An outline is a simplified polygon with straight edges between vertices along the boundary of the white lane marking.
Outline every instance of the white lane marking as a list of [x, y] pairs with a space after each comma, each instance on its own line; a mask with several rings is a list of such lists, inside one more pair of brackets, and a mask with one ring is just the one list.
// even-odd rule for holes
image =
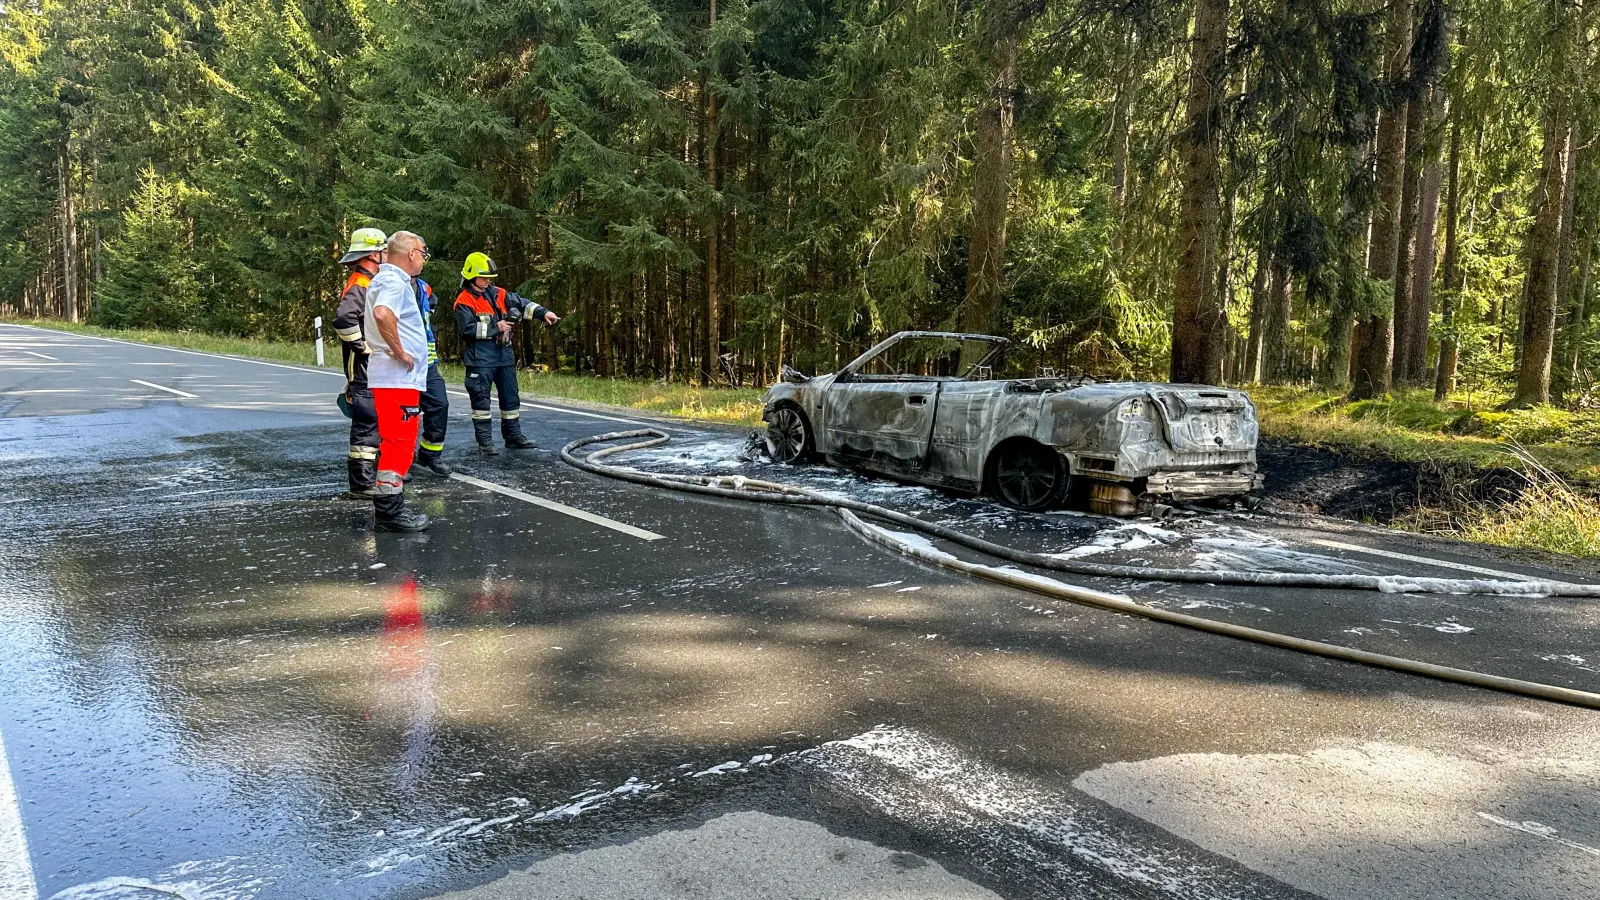
[[131, 382], [162, 391], [177, 395], [184, 398], [193, 399], [201, 399], [196, 395], [172, 388], [136, 379], [130, 379]]
[[38, 893], [14, 784], [10, 775], [4, 743], [0, 739], [0, 900], [36, 900]]
[[664, 536], [543, 498], [497, 484], [459, 473], [454, 473], [449, 477], [471, 485], [520, 500], [648, 541], [661, 540]]
[[24, 349], [20, 352], [42, 359], [53, 361], [59, 361], [56, 357], [51, 356]]
[[532, 408], [564, 414], [598, 419], [640, 426], [651, 426], [653, 423], [580, 411], [574, 409], [550, 406], [534, 403], [527, 403], [522, 405]]
[[1476, 814], [1486, 820], [1503, 827], [1546, 839], [1591, 855], [1600, 856], [1600, 848], [1596, 848], [1559, 837], [1555, 828], [1537, 822], [1531, 821], [1515, 822], [1481, 811]]
[[0, 391], [0, 393], [9, 396], [40, 395], [45, 394], [80, 393], [86, 389], [35, 389], [18, 391], [12, 390]]
[[[592, 418], [645, 427], [662, 427], [657, 423], [653, 423], [599, 414], [567, 408], [534, 403], [523, 403], [522, 407], [569, 415]], [[470, 397], [466, 393], [455, 391], [446, 391], [449, 396], [470, 401]]]
[[1551, 580], [1540, 577], [1425, 557], [1323, 539], [1307, 539], [1307, 543], [1358, 553], [1385, 557], [1437, 567], [1451, 568], [1463, 571], [1521, 581], [1544, 581]]

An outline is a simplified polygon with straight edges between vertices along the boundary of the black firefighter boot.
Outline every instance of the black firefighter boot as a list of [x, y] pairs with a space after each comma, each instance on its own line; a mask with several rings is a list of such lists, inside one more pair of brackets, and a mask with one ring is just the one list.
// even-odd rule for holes
[[367, 499], [376, 496], [376, 459], [357, 458], [353, 457], [347, 460], [347, 469], [349, 489], [348, 496], [352, 498]]
[[475, 437], [479, 451], [484, 455], [491, 456], [498, 455], [499, 451], [495, 446], [493, 442], [492, 418], [486, 412], [483, 418], [479, 418], [479, 413], [475, 411], [473, 417], [473, 425]]
[[410, 512], [405, 506], [403, 492], [394, 473], [380, 473], [379, 493], [374, 499], [374, 531], [381, 532], [417, 533], [426, 530], [430, 523], [427, 515]]
[[443, 460], [440, 452], [423, 448], [418, 453], [416, 462], [438, 476], [448, 477], [454, 472], [453, 467]]
[[522, 433], [519, 411], [508, 412], [502, 411], [501, 416], [502, 436], [507, 449], [516, 450], [536, 449], [537, 444]]

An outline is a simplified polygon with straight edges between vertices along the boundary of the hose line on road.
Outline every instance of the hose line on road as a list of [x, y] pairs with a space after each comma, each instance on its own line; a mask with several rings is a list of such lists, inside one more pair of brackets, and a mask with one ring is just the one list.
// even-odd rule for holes
[[[970, 563], [922, 542], [863, 521], [862, 516], [894, 524], [1018, 564], [1093, 577], [1249, 586], [1306, 587], [1394, 592], [1589, 597], [1600, 596], [1600, 586], [1547, 581], [1520, 582], [1302, 573], [1230, 573], [1105, 564], [1023, 551], [1001, 545], [917, 517], [853, 499], [830, 496], [801, 487], [739, 476], [713, 476], [647, 472], [598, 462], [608, 456], [665, 445], [671, 436], [655, 428], [605, 433], [577, 440], [562, 447], [561, 456], [570, 466], [602, 476], [667, 489], [743, 501], [834, 508], [850, 528], [871, 541], [933, 565], [1045, 595], [1198, 630], [1290, 650], [1534, 698], [1600, 709], [1600, 693], [1514, 679], [1355, 649], [1142, 605], [1128, 598], [1049, 579], [1018, 570]], [[639, 439], [578, 456], [580, 448], [631, 439]]]

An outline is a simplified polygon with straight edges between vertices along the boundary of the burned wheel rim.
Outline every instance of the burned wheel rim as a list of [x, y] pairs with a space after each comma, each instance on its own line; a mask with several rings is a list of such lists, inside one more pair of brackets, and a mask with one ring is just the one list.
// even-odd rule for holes
[[1040, 445], [1017, 444], [1005, 449], [996, 460], [994, 472], [994, 486], [1000, 500], [1008, 506], [1025, 510], [1040, 510], [1051, 506], [1060, 495], [1065, 474], [1056, 453]]
[[768, 437], [773, 458], [783, 463], [796, 463], [803, 460], [808, 450], [809, 444], [808, 426], [799, 411], [789, 407], [779, 407], [769, 415]]

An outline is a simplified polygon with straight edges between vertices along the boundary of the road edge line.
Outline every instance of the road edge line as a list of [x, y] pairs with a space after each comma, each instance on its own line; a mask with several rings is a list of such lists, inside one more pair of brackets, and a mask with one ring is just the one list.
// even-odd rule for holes
[[1441, 568], [1449, 568], [1483, 575], [1496, 576], [1512, 580], [1528, 582], [1538, 581], [1543, 582], [1552, 581], [1552, 579], [1427, 557], [1319, 538], [1304, 538], [1305, 542], [1327, 548], [1344, 550], [1350, 552], [1390, 558]]
[[35, 900], [39, 897], [17, 795], [9, 767], [3, 736], [0, 736], [0, 900]]

